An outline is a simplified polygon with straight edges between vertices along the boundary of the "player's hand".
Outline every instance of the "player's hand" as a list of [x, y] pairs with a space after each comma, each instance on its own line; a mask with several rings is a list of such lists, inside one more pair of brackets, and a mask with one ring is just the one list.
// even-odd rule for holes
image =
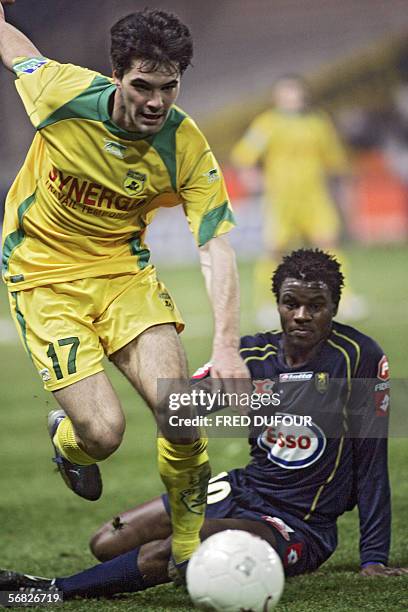
[[380, 563], [369, 565], [360, 570], [360, 574], [365, 577], [376, 576], [381, 576], [385, 577], [390, 576], [397, 576], [408, 575], [408, 568], [392, 567], [388, 567]]
[[[226, 394], [237, 393], [238, 397], [243, 396], [251, 396], [252, 392], [252, 385], [249, 371], [236, 348], [223, 348], [214, 351], [211, 361], [212, 364], [210, 372], [213, 384], [213, 392], [220, 390]], [[235, 407], [242, 413], [248, 413], [248, 402], [238, 402]], [[246, 408], [241, 411], [240, 404]]]

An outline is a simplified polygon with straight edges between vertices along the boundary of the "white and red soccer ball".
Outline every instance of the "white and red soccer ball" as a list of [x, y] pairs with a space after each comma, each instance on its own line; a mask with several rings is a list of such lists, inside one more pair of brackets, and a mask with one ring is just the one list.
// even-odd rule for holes
[[275, 608], [282, 594], [284, 586], [284, 573], [281, 561], [275, 550], [264, 540], [245, 531], [237, 530], [226, 530], [210, 536], [191, 557], [187, 570], [187, 587], [192, 601], [198, 608], [220, 612], [239, 612], [243, 610], [250, 612], [268, 612]]

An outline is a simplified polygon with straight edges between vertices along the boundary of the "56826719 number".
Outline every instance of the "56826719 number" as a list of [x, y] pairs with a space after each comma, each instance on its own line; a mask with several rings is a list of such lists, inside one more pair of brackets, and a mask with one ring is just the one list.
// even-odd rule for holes
[[55, 605], [63, 603], [63, 592], [56, 589], [54, 590], [37, 590], [32, 592], [10, 591], [0, 591], [0, 605], [4, 607], [20, 607], [39, 606], [37, 605], [46, 606]]

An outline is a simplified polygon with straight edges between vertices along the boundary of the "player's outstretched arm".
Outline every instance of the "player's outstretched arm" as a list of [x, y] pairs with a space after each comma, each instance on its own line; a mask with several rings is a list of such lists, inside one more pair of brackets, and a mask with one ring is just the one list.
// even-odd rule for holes
[[[224, 236], [218, 236], [208, 241], [204, 246], [200, 247], [200, 261], [212, 307], [214, 319], [214, 331], [211, 376], [215, 378], [222, 378], [227, 381], [234, 379], [249, 379], [249, 372], [239, 354], [239, 284], [234, 252]], [[224, 389], [228, 391], [236, 391], [236, 389]]]
[[0, 7], [0, 56], [4, 65], [8, 70], [12, 70], [13, 60], [18, 57], [37, 57], [41, 55], [39, 51], [29, 39], [25, 35], [10, 24], [6, 22], [4, 13], [3, 4], [13, 4], [15, 0], [1, 0]]

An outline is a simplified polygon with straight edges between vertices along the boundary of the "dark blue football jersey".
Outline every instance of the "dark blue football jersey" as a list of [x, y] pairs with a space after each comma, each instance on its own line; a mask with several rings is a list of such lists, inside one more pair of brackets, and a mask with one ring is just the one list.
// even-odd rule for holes
[[238, 490], [233, 492], [242, 505], [251, 504], [257, 499], [261, 510], [268, 514], [268, 506], [296, 516], [315, 528], [331, 527], [341, 514], [357, 505], [360, 519], [360, 549], [361, 563], [374, 562], [387, 563], [390, 543], [390, 493], [387, 464], [387, 437], [389, 402], [388, 363], [381, 348], [372, 339], [351, 327], [334, 322], [330, 335], [310, 362], [294, 369], [286, 364], [282, 346], [282, 332], [267, 332], [241, 338], [241, 355], [249, 368], [256, 393], [268, 391], [279, 394], [280, 402], [278, 406], [270, 406], [259, 411], [260, 415], [295, 415], [312, 417], [312, 425], [264, 425], [252, 428], [249, 438], [251, 461], [242, 471]]

